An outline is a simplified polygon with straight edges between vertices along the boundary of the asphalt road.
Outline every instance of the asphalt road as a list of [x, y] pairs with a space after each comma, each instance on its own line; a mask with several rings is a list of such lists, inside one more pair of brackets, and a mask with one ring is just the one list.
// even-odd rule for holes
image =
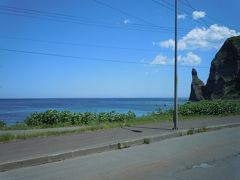
[[236, 128], [231, 128], [210, 132], [166, 140], [160, 142], [147, 145], [138, 146], [127, 149], [113, 151], [71, 159], [60, 162], [47, 164], [0, 173], [0, 180], [38, 180], [42, 179], [47, 180], [63, 180], [98, 179], [164, 179], [183, 180], [192, 179], [196, 180], [200, 179], [209, 180], [223, 180], [227, 179], [232, 180], [240, 180], [240, 127]]
[[[172, 132], [172, 122], [159, 122], [131, 127], [117, 128], [97, 131], [91, 132], [87, 132], [76, 134], [71, 134], [60, 136], [54, 136], [42, 138], [35, 138], [24, 140], [15, 141], [7, 143], [0, 143], [0, 164], [2, 163], [18, 161], [24, 159], [30, 159], [43, 156], [62, 153], [82, 149], [95, 147], [101, 145], [108, 145], [112, 143], [117, 143], [123, 141], [151, 136], [158, 135], [169, 132]], [[179, 121], [179, 129], [201, 128], [205, 126], [220, 125], [231, 123], [240, 123], [240, 116], [228, 116], [228, 117], [209, 119], [205, 120], [203, 119], [188, 121]]]

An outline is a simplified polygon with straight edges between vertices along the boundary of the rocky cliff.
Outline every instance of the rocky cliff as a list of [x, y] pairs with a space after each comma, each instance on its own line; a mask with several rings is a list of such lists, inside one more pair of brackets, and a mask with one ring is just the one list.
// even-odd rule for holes
[[189, 99], [189, 100], [194, 101], [204, 100], [202, 89], [203, 89], [204, 85], [203, 81], [202, 81], [198, 78], [197, 71], [194, 69], [192, 69], [192, 77], [191, 92]]
[[207, 99], [209, 100], [214, 99], [240, 99], [240, 36], [238, 36], [227, 39], [221, 48], [216, 55], [211, 64], [210, 73], [209, 77], [207, 81], [206, 85], [198, 78], [196, 69], [192, 69], [192, 76], [191, 93], [189, 99], [191, 101], [197, 101]]

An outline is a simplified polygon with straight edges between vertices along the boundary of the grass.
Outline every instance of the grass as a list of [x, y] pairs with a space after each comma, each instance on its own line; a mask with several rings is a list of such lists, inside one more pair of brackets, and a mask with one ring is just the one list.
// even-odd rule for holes
[[198, 128], [196, 129], [192, 128], [187, 131], [187, 135], [192, 135], [198, 133], [207, 132], [208, 130], [208, 128], [204, 127], [200, 128]]
[[112, 128], [121, 127], [124, 125], [120, 123], [106, 123], [102, 124], [92, 125], [81, 128], [74, 130], [55, 131], [51, 131], [51, 130], [43, 132], [34, 132], [30, 134], [19, 134], [15, 135], [10, 133], [7, 133], [0, 135], [0, 142], [7, 142], [15, 140], [22, 139], [37, 138], [53, 136], [59, 136], [67, 134], [77, 134], [88, 131], [95, 131], [103, 129], [108, 129]]
[[150, 142], [151, 142], [149, 138], [144, 138], [144, 144], [150, 144]]
[[[0, 135], [0, 142], [6, 142], [19, 139], [25, 139], [39, 137], [58, 136], [66, 134], [74, 134], [83, 132], [88, 131], [94, 131], [104, 129], [116, 128], [120, 127], [129, 126], [140, 125], [148, 123], [163, 122], [168, 122], [172, 121], [172, 110], [164, 112], [159, 110], [150, 114], [139, 117], [135, 117], [135, 115], [130, 112], [130, 113], [126, 115], [113, 112], [109, 113], [91, 114], [72, 114], [69, 112], [64, 112], [48, 111], [44, 113], [38, 114], [35, 113], [33, 117], [30, 117], [31, 123], [35, 124], [34, 117], [38, 117], [36, 122], [40, 122], [44, 121], [43, 116], [47, 116], [48, 120], [52, 116], [64, 116], [65, 120], [63, 124], [62, 122], [55, 124], [42, 124], [31, 126], [27, 125], [27, 123], [18, 123], [12, 126], [8, 127], [0, 127], [1, 130], [23, 130], [45, 128], [68, 127], [74, 126], [80, 129], [72, 130], [56, 131], [34, 132], [30, 134], [25, 134], [15, 135], [7, 133]], [[234, 101], [226, 103], [222, 101], [216, 101], [210, 102], [205, 101], [197, 103], [188, 103], [179, 107], [179, 119], [186, 121], [187, 120], [208, 119], [212, 119], [218, 117], [222, 117], [230, 115], [240, 115], [240, 103]], [[189, 135], [199, 132], [203, 132], [207, 131], [206, 127], [201, 129], [191, 129], [186, 133]], [[69, 122], [76, 122], [74, 121], [81, 122], [88, 122], [84, 124], [72, 124]], [[89, 121], [82, 119], [83, 115], [87, 117]], [[76, 118], [75, 120], [69, 120], [65, 117]], [[97, 121], [100, 117], [101, 121]], [[118, 120], [114, 120], [115, 117]]]
[[187, 135], [193, 135], [194, 133], [194, 128], [192, 128], [187, 131]]
[[17, 138], [13, 135], [9, 133], [5, 133], [7, 134], [0, 135], [0, 142], [8, 142], [13, 140]]
[[117, 146], [118, 149], [123, 149], [131, 147], [125, 143], [118, 143]]
[[[79, 127], [79, 129], [72, 130], [56, 131], [51, 131], [51, 130], [43, 132], [34, 132], [30, 134], [21, 134], [15, 135], [8, 133], [7, 133], [0, 135], [0, 142], [7, 142], [22, 139], [22, 140], [32, 138], [37, 138], [53, 136], [59, 136], [69, 134], [77, 134], [90, 131], [95, 131], [105, 129], [118, 128], [126, 126], [140, 125], [148, 123], [165, 122], [171, 122], [172, 118], [168, 116], [167, 115], [168, 119], [160, 118], [149, 116], [144, 116], [146, 117], [141, 117], [138, 119], [133, 119], [126, 123], [115, 122], [111, 123], [110, 122], [98, 123], [93, 124], [83, 127]], [[210, 118], [211, 119], [214, 117], [216, 118], [216, 116], [203, 116], [198, 115], [198, 116], [185, 117], [186, 118], [181, 117], [179, 117], [184, 119], [182, 120], [189, 120], [200, 119], [204, 117], [206, 119]], [[189, 135], [193, 134], [197, 132], [206, 132], [208, 128], [203, 128], [199, 129], [191, 129], [186, 133]], [[148, 144], [148, 143], [147, 139], [144, 143]]]

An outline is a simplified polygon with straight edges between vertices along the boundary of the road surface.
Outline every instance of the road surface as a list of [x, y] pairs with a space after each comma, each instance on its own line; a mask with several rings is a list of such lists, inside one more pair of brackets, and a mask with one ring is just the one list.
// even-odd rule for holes
[[94, 180], [99, 179], [148, 179], [185, 180], [192, 179], [196, 180], [201, 179], [208, 180], [240, 180], [240, 127], [235, 128], [230, 128], [217, 131], [209, 132], [176, 138], [146, 145], [143, 145], [121, 150], [117, 150], [103, 153], [80, 157], [59, 162], [14, 170], [0, 173], [0, 180], [38, 180], [42, 179], [47, 180], [71, 180], [90, 179]]
[[[107, 145], [124, 141], [159, 135], [165, 133], [172, 132], [172, 122], [159, 122], [130, 127], [107, 129], [91, 132], [85, 132], [77, 134], [69, 134], [61, 136], [54, 136], [39, 138], [35, 138], [24, 140], [20, 140], [7, 143], [0, 143], [0, 164], [10, 162], [18, 161], [24, 159], [29, 159], [46, 156], [54, 154], [61, 154], [61, 153], [73, 151], [81, 149], [90, 148], [103, 145]], [[207, 119], [202, 119], [187, 121], [179, 121], [179, 129], [201, 128], [203, 127], [215, 125], [222, 125], [232, 123], [240, 123], [240, 115], [236, 116], [231, 116], [219, 118]], [[15, 133], [15, 130], [10, 132]]]

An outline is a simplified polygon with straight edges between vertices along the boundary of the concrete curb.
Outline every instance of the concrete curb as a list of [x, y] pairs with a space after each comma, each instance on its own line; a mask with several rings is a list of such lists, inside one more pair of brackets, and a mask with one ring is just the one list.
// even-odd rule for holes
[[95, 147], [91, 147], [62, 153], [43, 156], [29, 159], [25, 159], [13, 162], [8, 162], [1, 164], [0, 165], [0, 172], [2, 172], [16, 169], [26, 167], [34, 166], [49, 163], [60, 161], [73, 158], [75, 157], [87, 155], [109, 151], [113, 150], [126, 148], [139, 145], [152, 143], [153, 142], [158, 142], [164, 140], [182, 136], [194, 134], [209, 131], [207, 132], [212, 131], [219, 130], [224, 128], [228, 128], [239, 127], [240, 123], [234, 123], [230, 124], [226, 124], [214, 126], [210, 126], [203, 128], [205, 129], [201, 128], [191, 129], [191, 133], [189, 133], [189, 130], [180, 130], [168, 133], [161, 134], [156, 136], [149, 136], [144, 138], [136, 139], [132, 139], [128, 141], [119, 142], [115, 142], [108, 145], [100, 145]]

